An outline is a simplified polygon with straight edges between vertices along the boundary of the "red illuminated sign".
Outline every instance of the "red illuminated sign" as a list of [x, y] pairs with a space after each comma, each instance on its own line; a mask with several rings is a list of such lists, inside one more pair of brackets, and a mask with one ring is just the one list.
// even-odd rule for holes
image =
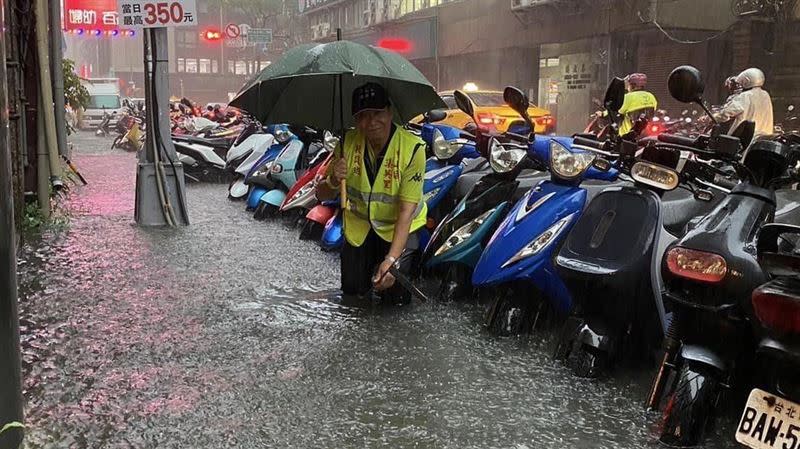
[[68, 31], [77, 30], [85, 30], [88, 32], [96, 32], [99, 30], [98, 34], [106, 32], [111, 32], [119, 29], [119, 23], [116, 0], [64, 0], [64, 24], [63, 29]]
[[400, 53], [410, 53], [413, 49], [413, 43], [407, 39], [401, 38], [382, 38], [378, 40], [377, 45], [380, 48], [382, 48]]

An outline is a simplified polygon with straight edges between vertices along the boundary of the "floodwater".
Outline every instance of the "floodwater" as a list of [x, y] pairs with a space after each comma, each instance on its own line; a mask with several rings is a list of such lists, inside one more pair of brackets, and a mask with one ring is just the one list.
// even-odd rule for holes
[[[189, 185], [187, 191], [191, 226], [177, 230], [137, 228], [133, 223], [135, 160], [133, 154], [108, 150], [111, 140], [80, 134], [72, 138], [77, 150], [73, 159], [91, 184], [75, 188], [68, 206], [73, 218], [66, 230], [47, 233], [23, 246], [19, 269], [28, 448], [569, 448], [654, 448], [657, 417], [642, 410], [651, 370], [624, 371], [607, 381], [578, 380], [550, 357], [553, 343], [548, 331], [517, 338], [492, 338], [480, 327], [481, 306], [474, 304], [416, 304], [402, 308], [360, 309], [341, 306], [335, 302], [339, 259], [298, 238], [298, 231], [278, 222], [256, 223], [242, 205], [226, 200], [226, 186], [219, 184]], [[718, 427], [707, 447], [734, 447], [729, 423]]]

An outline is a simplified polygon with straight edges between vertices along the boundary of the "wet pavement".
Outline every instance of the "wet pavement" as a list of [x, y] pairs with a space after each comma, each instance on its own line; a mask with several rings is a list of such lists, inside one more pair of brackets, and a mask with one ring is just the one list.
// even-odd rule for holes
[[[298, 241], [298, 231], [279, 222], [257, 223], [241, 204], [227, 201], [225, 184], [189, 184], [187, 191], [191, 227], [174, 230], [137, 228], [133, 223], [135, 155], [109, 149], [111, 140], [80, 133], [71, 139], [77, 148], [73, 159], [91, 184], [75, 189], [68, 206], [72, 217], [66, 231], [49, 232], [24, 244], [19, 266], [28, 448], [379, 448], [626, 448], [655, 447], [656, 416], [643, 411], [651, 370], [620, 371], [612, 381], [579, 381], [549, 356], [554, 345], [547, 331], [517, 338], [492, 338], [481, 330], [479, 304], [416, 304], [406, 308], [358, 309], [337, 305], [338, 257], [320, 251], [313, 242]], [[711, 447], [733, 447], [730, 425], [718, 427]]]

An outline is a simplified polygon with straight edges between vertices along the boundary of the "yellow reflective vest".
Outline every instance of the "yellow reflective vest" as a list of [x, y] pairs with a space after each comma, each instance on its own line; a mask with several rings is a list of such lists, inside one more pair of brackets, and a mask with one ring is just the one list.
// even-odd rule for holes
[[657, 101], [655, 96], [647, 91], [641, 90], [626, 93], [623, 104], [619, 112], [623, 117], [623, 122], [620, 126], [618, 135], [623, 136], [628, 133], [633, 129], [633, 118], [636, 112], [646, 109], [651, 109], [655, 110], [657, 107]]
[[422, 140], [401, 127], [397, 126], [385, 151], [382, 163], [376, 175], [374, 184], [370, 183], [365, 163], [367, 144], [365, 137], [356, 130], [347, 132], [344, 143], [344, 156], [348, 168], [346, 180], [348, 205], [344, 212], [344, 233], [348, 243], [354, 246], [361, 246], [372, 228], [383, 241], [391, 242], [394, 234], [394, 227], [399, 210], [399, 201], [417, 202], [417, 207], [411, 222], [410, 232], [414, 232], [425, 225], [427, 211], [422, 192], [424, 182], [425, 160], [425, 146]]

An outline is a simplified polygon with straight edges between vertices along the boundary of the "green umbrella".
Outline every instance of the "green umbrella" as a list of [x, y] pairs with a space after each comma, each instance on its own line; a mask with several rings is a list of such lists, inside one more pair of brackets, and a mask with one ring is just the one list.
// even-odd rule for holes
[[299, 124], [336, 131], [354, 124], [351, 114], [351, 97], [354, 89], [368, 82], [375, 82], [386, 88], [392, 103], [396, 120], [403, 124], [421, 113], [434, 109], [446, 107], [429, 82], [413, 65], [398, 54], [381, 49], [348, 41], [336, 41], [331, 43], [301, 45], [288, 50], [279, 60], [272, 64], [244, 86], [230, 104], [251, 113], [262, 123], [282, 123]]

